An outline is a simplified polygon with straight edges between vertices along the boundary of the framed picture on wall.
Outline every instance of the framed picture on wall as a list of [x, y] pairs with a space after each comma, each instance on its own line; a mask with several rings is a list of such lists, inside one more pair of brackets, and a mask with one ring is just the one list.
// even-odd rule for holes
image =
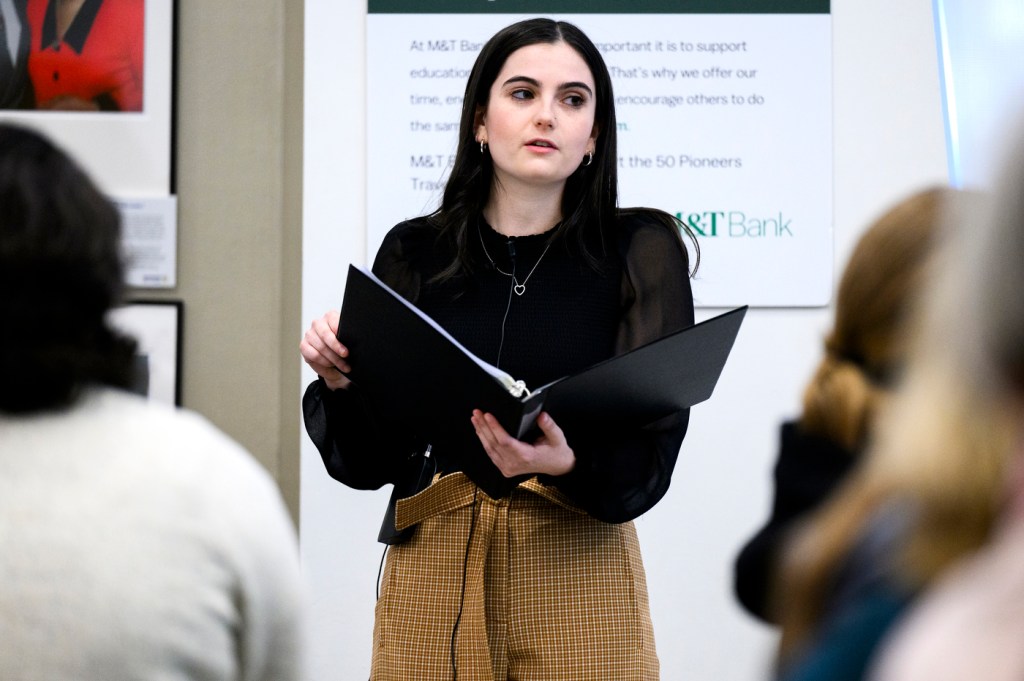
[[0, 10], [0, 119], [24, 124], [46, 133], [79, 161], [107, 194], [118, 197], [169, 196], [173, 191], [171, 155], [172, 132], [174, 0], [86, 0], [71, 4], [57, 0], [2, 0]]
[[113, 326], [136, 340], [138, 344], [136, 360], [137, 376], [135, 391], [153, 400], [176, 406], [181, 406], [181, 360], [183, 303], [178, 300], [145, 301], [133, 300], [110, 312], [110, 321]]

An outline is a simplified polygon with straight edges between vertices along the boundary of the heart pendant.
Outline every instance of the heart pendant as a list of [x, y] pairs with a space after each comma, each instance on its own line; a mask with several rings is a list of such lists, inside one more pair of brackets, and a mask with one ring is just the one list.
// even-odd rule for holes
[[514, 292], [519, 296], [523, 295], [525, 291], [525, 284], [515, 284], [514, 287]]

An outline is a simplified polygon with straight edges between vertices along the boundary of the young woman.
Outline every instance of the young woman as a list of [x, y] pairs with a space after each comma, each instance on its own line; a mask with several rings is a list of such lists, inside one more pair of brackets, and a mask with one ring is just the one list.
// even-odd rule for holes
[[[429, 488], [396, 504], [396, 526], [416, 528], [410, 539], [389, 550], [374, 628], [372, 679], [657, 679], [658, 669], [642, 565], [632, 520], [652, 507], [666, 492], [689, 417], [685, 410], [639, 429], [623, 430], [596, 423], [559, 426], [547, 413], [539, 416], [540, 438], [516, 441], [487, 413], [466, 414], [465, 429], [435, 435], [429, 444], [391, 417], [387, 404], [371, 404], [348, 378], [348, 350], [337, 341], [338, 313], [333, 310], [310, 325], [299, 350], [319, 376], [304, 395], [305, 424], [331, 475], [351, 487], [369, 489], [402, 481], [411, 455], [429, 445], [438, 470]], [[597, 49], [579, 29], [568, 23], [536, 18], [506, 27], [485, 44], [472, 70], [465, 94], [456, 159], [438, 211], [397, 225], [384, 240], [372, 268], [379, 277], [436, 320], [474, 353], [532, 385], [540, 385], [694, 323], [689, 262], [677, 220], [658, 210], [617, 208], [616, 126], [610, 77]], [[534, 474], [507, 497], [495, 500], [477, 489], [456, 463], [467, 450], [492, 461], [504, 475]]]

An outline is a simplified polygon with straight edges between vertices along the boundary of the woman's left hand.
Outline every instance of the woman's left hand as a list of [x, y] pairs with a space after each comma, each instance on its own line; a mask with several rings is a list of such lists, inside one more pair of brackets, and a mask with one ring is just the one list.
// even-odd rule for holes
[[536, 419], [542, 435], [531, 444], [519, 440], [509, 435], [494, 417], [474, 409], [471, 419], [477, 435], [489, 457], [506, 478], [524, 474], [563, 475], [572, 470], [575, 464], [575, 456], [562, 431], [545, 411]]

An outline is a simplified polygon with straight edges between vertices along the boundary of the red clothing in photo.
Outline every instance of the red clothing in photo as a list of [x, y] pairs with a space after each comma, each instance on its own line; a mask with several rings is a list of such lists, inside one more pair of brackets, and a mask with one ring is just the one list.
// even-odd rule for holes
[[68, 96], [97, 103], [101, 110], [143, 111], [144, 0], [86, 0], [62, 38], [58, 40], [56, 14], [57, 0], [29, 0], [27, 11], [32, 37], [29, 71], [34, 88], [38, 108], [59, 108], [56, 98]]

